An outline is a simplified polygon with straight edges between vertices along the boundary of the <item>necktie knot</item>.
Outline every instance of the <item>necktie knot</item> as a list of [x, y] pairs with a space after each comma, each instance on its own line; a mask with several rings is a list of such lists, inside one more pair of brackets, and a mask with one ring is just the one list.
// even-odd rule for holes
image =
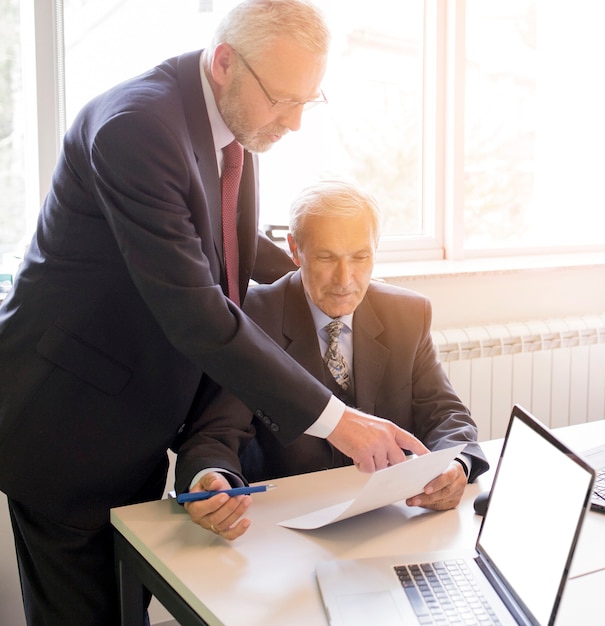
[[344, 323], [340, 320], [334, 320], [325, 326], [328, 333], [329, 338], [330, 342], [334, 341], [338, 342]]
[[223, 148], [224, 168], [234, 168], [241, 169], [243, 164], [243, 148], [241, 144], [234, 139], [232, 142]]
[[339, 338], [344, 325], [342, 321], [338, 320], [334, 320], [325, 326], [329, 338], [328, 345], [324, 359], [327, 366], [332, 375], [341, 388], [346, 391], [350, 385], [350, 377], [347, 365], [339, 347]]

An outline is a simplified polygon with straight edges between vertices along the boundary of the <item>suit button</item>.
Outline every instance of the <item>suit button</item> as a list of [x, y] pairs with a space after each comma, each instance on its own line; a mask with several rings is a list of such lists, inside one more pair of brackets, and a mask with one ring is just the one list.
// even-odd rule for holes
[[278, 432], [280, 429], [278, 424], [274, 423], [272, 423], [270, 427], [271, 431], [276, 432]]
[[264, 416], [263, 412], [259, 409], [258, 409], [254, 411], [254, 416], [259, 419], [262, 419]]
[[262, 421], [266, 426], [270, 427], [271, 425], [271, 420], [268, 416], [264, 415], [262, 417]]

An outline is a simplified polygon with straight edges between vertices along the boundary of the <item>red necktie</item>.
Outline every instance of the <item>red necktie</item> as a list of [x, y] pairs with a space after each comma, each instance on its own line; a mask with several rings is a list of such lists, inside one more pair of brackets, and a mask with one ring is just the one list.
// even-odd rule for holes
[[236, 304], [240, 305], [239, 290], [239, 254], [237, 234], [237, 203], [243, 163], [243, 147], [235, 139], [223, 149], [224, 165], [221, 179], [222, 205], [223, 250], [227, 283], [228, 297]]

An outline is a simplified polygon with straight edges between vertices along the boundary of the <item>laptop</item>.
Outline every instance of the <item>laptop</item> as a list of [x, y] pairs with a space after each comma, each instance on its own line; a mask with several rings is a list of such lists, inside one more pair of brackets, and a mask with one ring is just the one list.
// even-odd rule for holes
[[594, 468], [597, 474], [591, 500], [591, 509], [605, 514], [605, 444], [600, 444], [581, 453], [583, 458]]
[[[409, 624], [456, 623], [453, 613], [469, 591], [481, 599], [471, 599], [470, 608], [462, 606], [468, 620], [459, 623], [553, 625], [585, 514], [589, 507], [595, 476], [594, 469], [553, 435], [550, 430], [520, 406], [514, 405], [492, 487], [489, 507], [482, 521], [474, 550], [436, 552], [412, 555], [351, 560], [333, 560], [316, 564], [316, 575], [330, 626], [354, 626], [373, 623], [382, 626]], [[565, 502], [564, 506], [551, 507], [553, 502]], [[430, 621], [434, 613], [442, 621]], [[462, 580], [462, 589], [453, 589]], [[481, 615], [472, 617], [470, 610]]]

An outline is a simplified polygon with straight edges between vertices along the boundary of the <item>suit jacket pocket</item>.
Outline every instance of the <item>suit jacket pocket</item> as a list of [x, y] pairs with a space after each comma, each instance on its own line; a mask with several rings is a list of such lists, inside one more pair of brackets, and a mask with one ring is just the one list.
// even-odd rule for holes
[[37, 345], [37, 349], [40, 354], [61, 368], [79, 378], [90, 385], [109, 395], [117, 395], [125, 386], [132, 376], [132, 370], [96, 347], [86, 343], [68, 331], [55, 324], [48, 329]]

